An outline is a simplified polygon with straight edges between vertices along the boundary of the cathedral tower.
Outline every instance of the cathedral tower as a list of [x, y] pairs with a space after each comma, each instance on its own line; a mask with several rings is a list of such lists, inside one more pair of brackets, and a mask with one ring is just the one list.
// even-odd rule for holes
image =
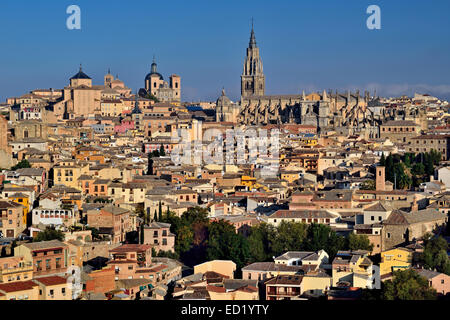
[[256, 43], [255, 35], [252, 21], [252, 27], [249, 45], [247, 49], [247, 53], [246, 58], [244, 63], [243, 72], [241, 76], [241, 97], [248, 97], [254, 95], [259, 96], [263, 96], [265, 93], [265, 77], [263, 73], [263, 66], [262, 61], [260, 57], [259, 50]]

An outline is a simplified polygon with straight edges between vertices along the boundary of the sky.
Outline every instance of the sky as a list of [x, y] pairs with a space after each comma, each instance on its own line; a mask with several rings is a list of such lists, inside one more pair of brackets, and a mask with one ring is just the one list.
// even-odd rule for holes
[[[144, 79], [155, 55], [159, 71], [167, 81], [173, 73], [181, 75], [182, 101], [212, 101], [217, 99], [223, 87], [230, 98], [235, 101], [240, 97], [240, 77], [249, 40], [252, 18], [266, 78], [266, 94], [297, 94], [306, 91], [369, 89], [385, 96], [412, 95], [416, 92], [427, 93], [450, 100], [450, 0], [389, 0], [385, 1], [367, 0], [225, 0], [174, 0], [170, 1], [124, 0], [0, 0], [0, 101], [4, 102], [7, 97], [18, 96], [38, 88], [62, 88], [69, 84], [69, 78], [78, 72], [80, 62], [95, 84], [101, 84], [108, 69], [134, 91], [144, 86]], [[81, 30], [70, 30], [66, 27], [67, 7], [74, 4], [81, 8]], [[368, 5], [378, 5], [381, 10], [381, 30], [369, 30], [365, 24], [369, 16], [366, 12]]]

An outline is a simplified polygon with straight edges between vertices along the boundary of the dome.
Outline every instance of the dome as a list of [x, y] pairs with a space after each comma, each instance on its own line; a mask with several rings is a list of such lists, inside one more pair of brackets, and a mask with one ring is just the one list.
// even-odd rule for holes
[[149, 80], [150, 79], [152, 75], [157, 75], [159, 78], [159, 80], [164, 80], [162, 75], [161, 74], [157, 72], [157, 65], [154, 61], [151, 66], [151, 72], [146, 76], [145, 80]]
[[82, 71], [82, 68], [80, 64], [80, 68], [78, 73], [72, 77], [71, 76], [70, 80], [75, 79], [92, 79]]
[[221, 96], [217, 99], [216, 104], [217, 105], [228, 105], [232, 103], [230, 99], [225, 95], [225, 91], [223, 88]]

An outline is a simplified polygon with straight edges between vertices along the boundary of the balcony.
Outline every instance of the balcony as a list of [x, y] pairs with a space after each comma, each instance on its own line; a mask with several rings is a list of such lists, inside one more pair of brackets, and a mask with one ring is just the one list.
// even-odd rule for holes
[[13, 274], [13, 273], [22, 272], [33, 271], [33, 265], [31, 262], [29, 263], [24, 264], [26, 265], [14, 267], [8, 268], [4, 268], [0, 270], [0, 273], [4, 275]]

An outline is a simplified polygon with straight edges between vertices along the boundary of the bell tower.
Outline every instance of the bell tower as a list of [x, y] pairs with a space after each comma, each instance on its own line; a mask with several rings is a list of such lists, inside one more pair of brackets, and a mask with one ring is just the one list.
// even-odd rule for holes
[[258, 47], [257, 47], [253, 25], [253, 19], [252, 22], [252, 26], [249, 44], [247, 51], [246, 57], [243, 68], [243, 72], [241, 76], [241, 97], [247, 97], [255, 95], [257, 96], [261, 96], [265, 94], [265, 77], [263, 73], [263, 66]]

